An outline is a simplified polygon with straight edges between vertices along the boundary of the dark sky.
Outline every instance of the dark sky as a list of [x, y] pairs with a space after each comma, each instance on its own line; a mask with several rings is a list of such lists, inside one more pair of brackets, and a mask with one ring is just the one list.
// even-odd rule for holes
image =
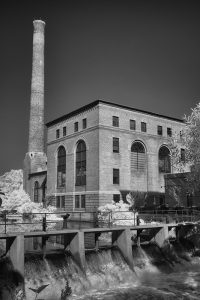
[[0, 122], [0, 174], [11, 169], [22, 168], [23, 160], [28, 148], [28, 126], [31, 78], [33, 19], [43, 19], [46, 23], [45, 44], [45, 122], [49, 121], [97, 99], [101, 99], [144, 110], [180, 118], [185, 114], [190, 114], [190, 108], [195, 106], [200, 100], [200, 7], [197, 1], [163, 1], [89, 0], [60, 0], [6, 1], [6, 4], [1, 4], [0, 15], [1, 44], [0, 49], [0, 93], [1, 97]]

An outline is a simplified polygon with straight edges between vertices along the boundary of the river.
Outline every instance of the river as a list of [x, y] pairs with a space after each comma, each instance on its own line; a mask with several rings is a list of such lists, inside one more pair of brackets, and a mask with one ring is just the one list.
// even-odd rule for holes
[[186, 247], [182, 244], [175, 242], [162, 251], [155, 245], [145, 245], [133, 248], [134, 266], [134, 270], [130, 269], [117, 249], [113, 249], [101, 250], [97, 252], [88, 252], [86, 255], [86, 274], [83, 273], [70, 256], [60, 254], [47, 256], [45, 260], [36, 255], [27, 257], [25, 265], [26, 295], [28, 300], [35, 299], [35, 293], [29, 288], [36, 288], [46, 284], [49, 285], [39, 294], [38, 299], [55, 300], [61, 300], [61, 290], [64, 288], [67, 281], [72, 290], [71, 296], [66, 299], [89, 300], [118, 300], [141, 299], [200, 299], [200, 258], [193, 255], [192, 248]]

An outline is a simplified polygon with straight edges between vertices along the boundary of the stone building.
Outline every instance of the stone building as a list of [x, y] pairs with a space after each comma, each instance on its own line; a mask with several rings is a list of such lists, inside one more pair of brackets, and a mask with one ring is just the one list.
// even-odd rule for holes
[[180, 133], [184, 125], [181, 120], [136, 109], [100, 100], [97, 100], [75, 111], [61, 117], [46, 124], [47, 128], [47, 157], [48, 161], [47, 170], [47, 197], [59, 208], [64, 208], [68, 210], [94, 210], [99, 206], [122, 199], [126, 201], [126, 195], [131, 191], [137, 199], [136, 206], [150, 206], [154, 204], [158, 205], [164, 203], [164, 174], [173, 172], [170, 160], [169, 138], [174, 134]]
[[158, 205], [164, 203], [164, 174], [174, 172], [171, 166], [168, 144], [170, 137], [180, 132], [185, 124], [181, 120], [100, 100], [95, 101], [46, 124], [47, 128], [47, 157], [44, 150], [44, 35], [45, 23], [40, 20], [34, 21], [32, 79], [31, 90], [29, 136], [29, 145], [24, 162], [24, 188], [33, 201], [40, 202], [44, 200], [57, 206], [57, 209], [94, 211], [99, 206], [122, 199], [126, 202], [126, 197], [129, 192], [133, 193], [136, 200], [136, 206], [151, 205]]

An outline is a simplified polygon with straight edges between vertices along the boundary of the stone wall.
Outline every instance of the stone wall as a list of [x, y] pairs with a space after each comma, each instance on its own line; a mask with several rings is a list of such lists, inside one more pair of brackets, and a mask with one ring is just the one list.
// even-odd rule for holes
[[[167, 134], [167, 128], [172, 128], [172, 135], [179, 134], [184, 125], [183, 123], [172, 119], [117, 107], [100, 103], [93, 108], [72, 117], [61, 122], [56, 123], [48, 127], [48, 136], [47, 155], [48, 159], [47, 184], [47, 195], [66, 195], [67, 209], [74, 209], [74, 200], [76, 194], [86, 194], [86, 209], [90, 210], [104, 204], [112, 202], [114, 194], [119, 194], [122, 200], [121, 191], [132, 191], [151, 194], [158, 198], [160, 194], [165, 193], [164, 174], [159, 172], [159, 164], [158, 155], [160, 147], [169, 143], [169, 138]], [[75, 186], [75, 154], [77, 142], [82, 139], [85, 141], [87, 149], [87, 178], [86, 186]], [[146, 158], [146, 165], [143, 173], [139, 172], [131, 173], [131, 146], [134, 141], [139, 141], [144, 145]], [[66, 174], [66, 184], [65, 188], [57, 189], [57, 151], [60, 145], [65, 146], [67, 159]], [[119, 184], [113, 184], [113, 168], [120, 169], [120, 180]], [[113, 137], [119, 138], [119, 153], [113, 153]], [[112, 122], [112, 116], [119, 116], [119, 127], [113, 127]], [[130, 130], [130, 120], [136, 120], [136, 130]], [[146, 122], [147, 126], [147, 132], [141, 132], [141, 122]], [[82, 120], [87, 117], [87, 129], [82, 129]], [[163, 127], [163, 134], [158, 136], [157, 129], [158, 125]], [[79, 122], [79, 128], [78, 132], [74, 132], [74, 123]], [[67, 133], [64, 137], [62, 129], [67, 126]], [[56, 130], [60, 129], [60, 136], [56, 139]]]

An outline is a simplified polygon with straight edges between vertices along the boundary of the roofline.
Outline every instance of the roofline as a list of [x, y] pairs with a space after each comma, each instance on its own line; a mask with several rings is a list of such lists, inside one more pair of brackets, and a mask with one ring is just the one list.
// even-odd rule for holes
[[103, 104], [115, 107], [124, 109], [141, 113], [151, 115], [157, 117], [163, 118], [178, 122], [183, 122], [181, 123], [185, 122], [181, 119], [176, 118], [167, 116], [164, 115], [151, 112], [130, 107], [114, 103], [102, 100], [96, 100], [78, 109], [71, 112], [56, 119], [46, 123], [46, 126], [49, 127], [63, 121], [81, 113], [90, 109], [98, 105], [99, 104]]
[[38, 172], [30, 173], [28, 177], [30, 179], [32, 177], [36, 176], [40, 175], [38, 176], [46, 174], [48, 172], [46, 171], [40, 171]]

